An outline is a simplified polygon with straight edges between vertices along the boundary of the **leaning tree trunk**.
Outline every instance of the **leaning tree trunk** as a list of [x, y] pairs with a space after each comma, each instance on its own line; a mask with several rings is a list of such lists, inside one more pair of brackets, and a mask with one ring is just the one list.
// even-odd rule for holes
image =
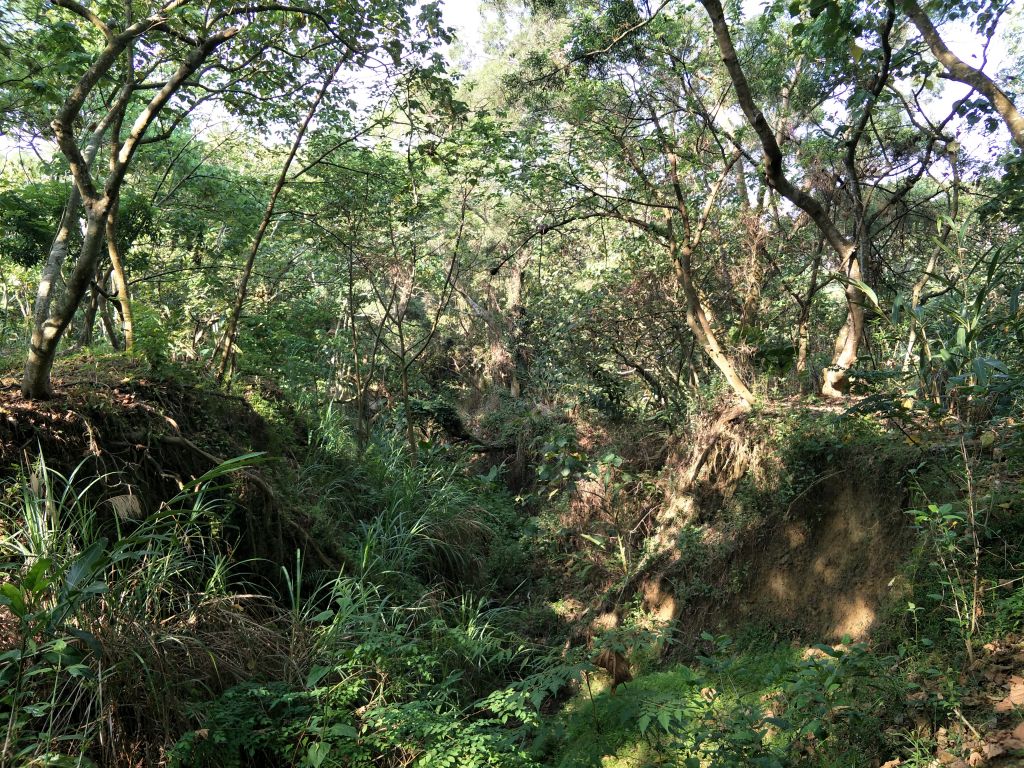
[[927, 14], [915, 0], [903, 0], [903, 7], [908, 16], [921, 35], [936, 59], [946, 70], [946, 77], [967, 85], [981, 94], [988, 101], [1003, 120], [1013, 140], [1020, 148], [1024, 149], [1024, 118], [1009, 95], [984, 72], [972, 66], [960, 58], [950, 50]]
[[45, 399], [52, 396], [50, 377], [60, 339], [70, 323], [88, 288], [95, 275], [104, 237], [107, 209], [102, 205], [93, 205], [88, 208], [88, 221], [80, 253], [63, 295], [56, 303], [50, 302], [50, 310], [42, 322], [36, 322], [32, 335], [22, 383], [23, 396], [29, 399]]
[[743, 400], [746, 407], [754, 406], [756, 398], [741, 378], [732, 362], [723, 350], [718, 340], [717, 335], [705, 311], [693, 282], [691, 264], [692, 250], [689, 245], [676, 243], [669, 219], [669, 246], [675, 265], [675, 272], [678, 284], [682, 288], [686, 304], [686, 323], [703, 350], [716, 366], [734, 392]]

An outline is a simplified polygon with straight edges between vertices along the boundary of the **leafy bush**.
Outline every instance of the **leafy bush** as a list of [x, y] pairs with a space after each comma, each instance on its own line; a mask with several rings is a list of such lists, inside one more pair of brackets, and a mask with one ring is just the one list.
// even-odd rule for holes
[[728, 637], [704, 636], [714, 651], [693, 667], [683, 666], [639, 677], [614, 696], [603, 690], [586, 690], [568, 707], [562, 726], [546, 726], [539, 744], [549, 752], [558, 743], [555, 765], [565, 768], [600, 764], [622, 768], [655, 764], [724, 768], [759, 766], [776, 768], [796, 764], [811, 754], [826, 755], [851, 768], [872, 762], [892, 748], [895, 738], [887, 736], [885, 726], [899, 717], [907, 688], [889, 673], [893, 659], [875, 656], [863, 645], [835, 648], [818, 644], [807, 657], [796, 656], [788, 649], [752, 647], [741, 649]]
[[135, 302], [132, 306], [132, 310], [134, 325], [134, 346], [133, 353], [140, 356], [150, 365], [153, 370], [159, 370], [170, 360], [171, 342], [171, 334], [167, 324], [161, 316], [160, 311], [143, 302]]

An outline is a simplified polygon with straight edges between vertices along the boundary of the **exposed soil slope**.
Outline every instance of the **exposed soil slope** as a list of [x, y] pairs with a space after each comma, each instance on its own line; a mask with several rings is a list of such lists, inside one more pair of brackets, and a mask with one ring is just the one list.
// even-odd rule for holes
[[241, 535], [239, 543], [243, 553], [276, 561], [294, 545], [309, 546], [299, 524], [281, 511], [270, 475], [288, 471], [287, 448], [302, 439], [302, 435], [284, 434], [258, 414], [244, 398], [219, 391], [181, 369], [166, 377], [153, 375], [145, 365], [126, 359], [78, 358], [60, 363], [54, 374], [55, 396], [49, 401], [25, 402], [13, 374], [0, 380], [0, 477], [9, 479], [21, 473], [30, 473], [41, 454], [49, 467], [67, 475], [77, 469], [80, 477], [104, 476], [94, 491], [109, 513], [127, 517], [143, 517], [223, 460], [254, 452], [266, 453], [273, 460], [235, 475], [233, 494], [238, 501], [234, 523]]
[[822, 479], [786, 516], [766, 527], [765, 531], [740, 554], [741, 562], [747, 563], [747, 575], [743, 587], [727, 612], [731, 620], [746, 618], [811, 637], [840, 642], [845, 637], [862, 641], [876, 623], [880, 607], [892, 591], [911, 540], [903, 505], [903, 492], [898, 488], [881, 488], [873, 479], [840, 471], [836, 476]]
[[727, 407], [702, 419], [670, 448], [657, 482], [660, 499], [631, 494], [632, 518], [623, 521], [624, 509], [602, 510], [590, 500], [611, 495], [591, 481], [576, 488], [577, 500], [562, 517], [562, 526], [585, 533], [628, 530], [643, 540], [629, 542], [637, 549], [636, 564], [624, 585], [611, 578], [585, 618], [592, 620], [615, 606], [617, 616], [638, 592], [647, 611], [660, 622], [676, 621], [678, 638], [686, 648], [705, 630], [732, 633], [750, 623], [808, 642], [866, 639], [892, 595], [903, 587], [898, 577], [915, 539], [905, 510], [910, 501], [904, 484], [906, 467], [921, 457], [876, 426], [868, 426], [835, 410], [826, 412], [812, 404], [795, 403], [788, 411], [749, 412]]

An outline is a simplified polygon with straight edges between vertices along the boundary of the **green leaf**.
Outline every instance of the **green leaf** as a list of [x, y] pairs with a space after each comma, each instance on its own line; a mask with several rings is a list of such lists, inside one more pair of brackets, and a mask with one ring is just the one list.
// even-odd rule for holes
[[358, 735], [357, 729], [351, 725], [346, 723], [336, 723], [327, 728], [326, 735], [337, 738], [355, 739]]
[[26, 604], [22, 590], [9, 581], [0, 586], [0, 594], [3, 594], [1, 599], [4, 604], [8, 605], [12, 613], [19, 618], [24, 619], [27, 614]]
[[314, 688], [327, 674], [331, 672], [332, 667], [318, 665], [313, 667], [307, 676], [305, 686], [308, 690]]
[[28, 571], [22, 581], [23, 587], [29, 591], [34, 592], [39, 592], [47, 586], [49, 582], [44, 580], [45, 573], [49, 568], [51, 564], [51, 560], [47, 558], [39, 558]]
[[853, 278], [849, 278], [849, 282], [859, 289], [876, 309], [880, 309], [880, 306], [877, 295], [873, 289], [861, 280]]
[[670, 714], [668, 710], [664, 709], [658, 712], [657, 719], [659, 724], [664, 731], [668, 732], [670, 725]]
[[813, 719], [800, 729], [800, 735], [819, 735], [823, 728], [823, 722], [819, 719]]
[[983, 387], [988, 386], [990, 380], [988, 367], [982, 358], [975, 358], [972, 362], [972, 366], [976, 381], [978, 385]]
[[325, 761], [330, 751], [331, 745], [324, 742], [317, 742], [310, 745], [307, 751], [305, 763], [314, 768], [319, 768]]
[[71, 565], [65, 574], [63, 590], [65, 596], [85, 588], [85, 581], [93, 582], [97, 573], [110, 561], [105, 552], [107, 545], [106, 538], [101, 538], [81, 553]]

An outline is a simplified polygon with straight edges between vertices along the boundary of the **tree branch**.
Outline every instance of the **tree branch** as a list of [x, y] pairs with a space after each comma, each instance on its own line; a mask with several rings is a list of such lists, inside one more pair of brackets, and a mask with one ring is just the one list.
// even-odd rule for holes
[[935, 57], [946, 70], [948, 78], [968, 85], [983, 94], [1003, 119], [1015, 143], [1024, 150], [1024, 119], [1013, 102], [1001, 88], [984, 72], [966, 63], [950, 50], [927, 15], [915, 0], [903, 0], [903, 8], [917, 29]]

